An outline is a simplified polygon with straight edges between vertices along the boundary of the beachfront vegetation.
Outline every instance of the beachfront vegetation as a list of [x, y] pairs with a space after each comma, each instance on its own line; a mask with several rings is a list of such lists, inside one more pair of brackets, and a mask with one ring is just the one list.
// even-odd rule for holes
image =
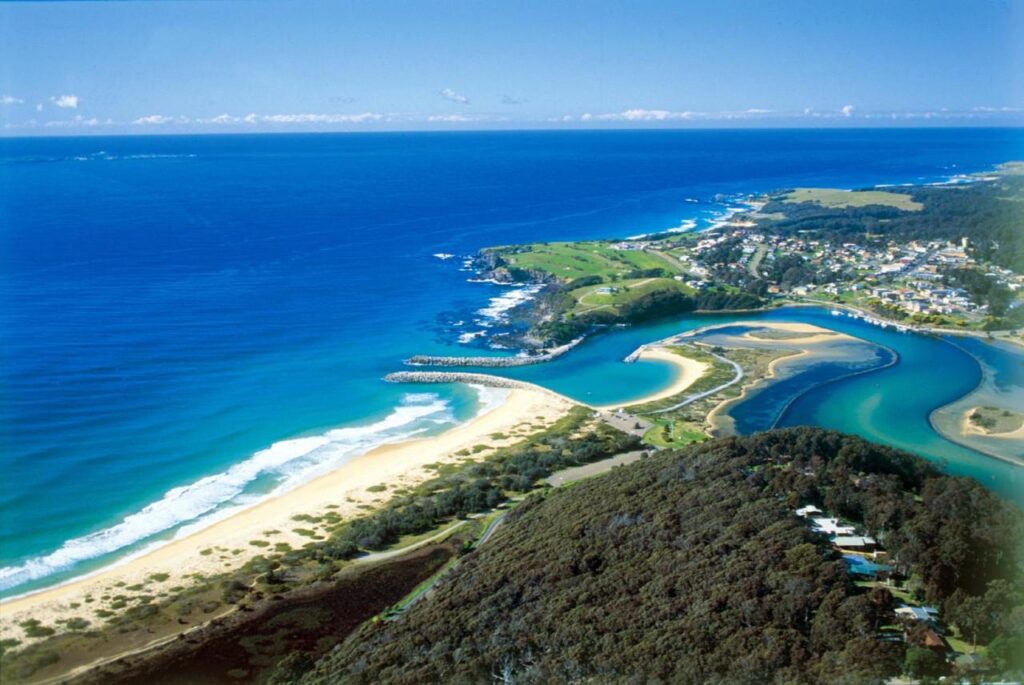
[[567, 489], [529, 498], [508, 516], [502, 529], [398, 621], [367, 624], [303, 678], [302, 683], [540, 682], [802, 682], [880, 682], [902, 672], [946, 674], [952, 669], [946, 659], [922, 656], [924, 630], [906, 626], [907, 641], [882, 639], [900, 630], [893, 612], [899, 598], [883, 586], [865, 587], [854, 582], [826, 537], [814, 533], [792, 510], [811, 502], [862, 526], [884, 543], [898, 574], [913, 580], [908, 591], [936, 604], [959, 629], [993, 649], [977, 665], [988, 673], [1012, 675], [1018, 666], [1009, 650], [1024, 636], [1021, 553], [1024, 536], [1023, 514], [970, 480], [946, 477], [916, 457], [834, 432], [800, 428], [708, 442], [679, 451], [658, 454]]
[[[492, 509], [512, 497], [539, 486], [540, 481], [556, 470], [600, 460], [638, 447], [638, 439], [594, 420], [591, 410], [578, 407], [545, 429], [509, 446], [497, 448], [476, 461], [446, 465], [438, 475], [359, 518], [344, 521], [333, 511], [320, 516], [298, 515], [294, 518], [310, 525], [324, 525], [323, 529], [298, 528], [294, 531], [311, 541], [300, 549], [277, 549], [258, 544], [262, 552], [226, 574], [197, 577], [192, 585], [161, 598], [148, 594], [127, 594], [107, 597], [109, 609], [95, 610], [96, 625], [88, 632], [60, 632], [36, 622], [22, 626], [26, 632], [44, 639], [19, 648], [8, 647], [0, 668], [2, 682], [15, 682], [40, 674], [50, 676], [97, 658], [97, 651], [111, 653], [140, 646], [160, 635], [172, 635], [187, 626], [219, 617], [236, 609], [251, 611], [272, 596], [280, 600], [313, 584], [334, 581], [358, 558], [439, 531], [466, 517]], [[379, 608], [399, 600], [403, 591]]]
[[1024, 413], [996, 407], [985, 406], [976, 408], [970, 413], [969, 418], [971, 424], [990, 434], [1008, 433], [1020, 429], [1024, 424]]

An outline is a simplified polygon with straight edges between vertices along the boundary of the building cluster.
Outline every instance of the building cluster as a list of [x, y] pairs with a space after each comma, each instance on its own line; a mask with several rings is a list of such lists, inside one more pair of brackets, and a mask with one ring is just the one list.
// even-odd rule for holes
[[791, 285], [774, 284], [768, 287], [769, 294], [790, 295], [836, 300], [854, 305], [881, 304], [901, 310], [908, 315], [940, 314], [976, 320], [987, 314], [987, 306], [973, 301], [965, 289], [943, 285], [943, 272], [959, 268], [980, 268], [987, 277], [1013, 291], [1024, 289], [1024, 276], [1007, 269], [979, 264], [968, 252], [968, 241], [965, 237], [956, 243], [941, 241], [913, 241], [870, 246], [849, 242], [839, 245], [793, 236], [772, 235], [739, 228], [705, 234], [692, 245], [677, 248], [671, 253], [690, 268], [680, 280], [692, 281], [696, 284], [707, 281], [710, 275], [702, 257], [726, 241], [733, 241], [740, 247], [738, 259], [725, 267], [754, 276], [763, 274], [773, 261], [787, 255], [800, 256], [808, 268], [814, 270], [814, 282]]
[[[813, 504], [795, 510], [796, 515], [806, 520], [812, 531], [829, 536], [833, 549], [841, 553], [850, 574], [857, 577], [883, 583], [888, 587], [892, 584], [894, 572], [891, 566], [878, 564], [886, 559], [886, 553], [873, 537], [859, 533], [856, 527], [829, 516]], [[973, 655], [957, 655], [945, 637], [947, 631], [936, 608], [902, 601], [893, 611], [900, 628], [882, 635], [886, 639], [904, 640], [933, 651], [945, 659], [960, 662], [964, 659], [972, 660]]]

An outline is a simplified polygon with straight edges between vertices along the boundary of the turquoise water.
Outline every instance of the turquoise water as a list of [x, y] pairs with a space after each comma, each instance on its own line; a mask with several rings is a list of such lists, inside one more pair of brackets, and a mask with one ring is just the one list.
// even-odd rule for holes
[[[849, 376], [861, 367], [838, 369], [815, 365], [784, 383], [769, 388], [767, 403], [756, 395], [731, 410], [738, 424], [758, 427], [816, 425], [858, 435], [865, 438], [911, 451], [937, 463], [945, 472], [971, 477], [1007, 498], [1024, 506], [1024, 469], [945, 440], [933, 430], [928, 418], [932, 411], [974, 390], [981, 378], [979, 362], [961, 347], [939, 338], [881, 328], [855, 318], [831, 316], [827, 309], [791, 307], [738, 317], [743, 320], [790, 321], [807, 323], [842, 332], [893, 351], [899, 360], [893, 365], [888, 354], [881, 355], [875, 362], [881, 369]], [[583, 344], [568, 355], [549, 364], [503, 371], [503, 375], [544, 385], [579, 400], [597, 404], [624, 401], [645, 395], [652, 381], [671, 377], [669, 365], [654, 361], [625, 364], [620, 361], [641, 344], [700, 327], [735, 321], [737, 316], [691, 316], [605, 334]], [[1024, 361], [1024, 354], [1008, 346], [972, 341], [970, 345], [983, 345], [987, 360], [1003, 370], [1001, 378], [1004, 383], [1021, 383], [1019, 370]], [[629, 374], [632, 366], [637, 367], [635, 376]]]
[[[462, 387], [399, 387], [380, 382], [410, 354], [487, 354], [490, 335], [508, 326], [508, 306], [530, 295], [527, 289], [471, 282], [460, 258], [492, 244], [632, 235], [686, 225], [708, 226], [744, 194], [797, 185], [856, 187], [878, 183], [929, 182], [1024, 157], [1024, 135], [1018, 130], [685, 131], [236, 136], [0, 139], [0, 490], [0, 593], [10, 594], [75, 576], [321, 472], [382, 441], [437, 431], [479, 411], [477, 393]], [[590, 402], [624, 402], [664, 387], [673, 371], [659, 362], [619, 363], [637, 345], [714, 319], [690, 319], [602, 335], [548, 367], [520, 370], [525, 377]], [[970, 451], [951, 452], [916, 420], [930, 402], [905, 398], [917, 385], [944, 397], [960, 392], [964, 379], [942, 377], [908, 385], [885, 382], [885, 406], [913, 412], [906, 430], [870, 412], [869, 385], [834, 386], [849, 415], [814, 414], [798, 401], [783, 420], [814, 421], [948, 456], [951, 469], [969, 471], [1004, 494], [1020, 482], [1003, 466], [980, 467]], [[960, 368], [971, 376], [970, 357], [926, 346], [919, 369]], [[829, 405], [832, 389], [813, 396]]]

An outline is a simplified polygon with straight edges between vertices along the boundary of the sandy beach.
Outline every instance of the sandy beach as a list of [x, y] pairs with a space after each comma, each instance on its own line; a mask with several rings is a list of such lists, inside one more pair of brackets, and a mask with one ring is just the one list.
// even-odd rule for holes
[[660, 346], [644, 346], [636, 358], [642, 360], [654, 360], [668, 363], [676, 368], [677, 373], [671, 384], [662, 390], [632, 401], [627, 404], [619, 403], [594, 407], [603, 410], [614, 409], [647, 403], [675, 396], [683, 392], [696, 382], [705, 372], [708, 368], [708, 364], [673, 352]]
[[[428, 465], [486, 456], [489, 451], [477, 446], [498, 447], [515, 442], [553, 422], [570, 410], [574, 403], [554, 393], [512, 388], [502, 404], [439, 435], [379, 447], [295, 489], [252, 506], [185, 537], [170, 542], [137, 557], [60, 586], [0, 602], [0, 636], [25, 639], [19, 622], [32, 618], [51, 626], [59, 619], [90, 614], [106, 605], [99, 598], [124, 592], [123, 588], [145, 583], [148, 594], [188, 582], [190, 574], [213, 574], [239, 566], [270, 544], [286, 543], [298, 548], [310, 541], [312, 535], [321, 533], [317, 525], [293, 517], [312, 516], [331, 511], [348, 520], [384, 503], [394, 489], [415, 485], [435, 475]], [[153, 574], [167, 574], [166, 579], [154, 580]], [[251, 541], [261, 541], [261, 546], [252, 546]]]
[[977, 425], [970, 420], [973, 413], [981, 407], [974, 406], [962, 413], [961, 418], [961, 432], [965, 435], [976, 435], [999, 440], [1018, 441], [1024, 441], [1024, 425], [1014, 430], [1002, 432], [994, 432]]

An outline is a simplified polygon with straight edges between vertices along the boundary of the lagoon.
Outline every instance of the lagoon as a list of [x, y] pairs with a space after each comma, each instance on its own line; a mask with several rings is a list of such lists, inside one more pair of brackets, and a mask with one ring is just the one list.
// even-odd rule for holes
[[1005, 386], [1021, 382], [1018, 370], [1024, 363], [1024, 353], [1007, 345], [992, 345], [976, 339], [967, 342], [879, 327], [859, 319], [831, 315], [828, 309], [813, 307], [786, 307], [755, 314], [729, 315], [697, 315], [606, 333], [589, 340], [566, 356], [541, 366], [502, 370], [502, 375], [540, 384], [581, 401], [596, 404], [626, 402], [667, 381], [671, 370], [660, 362], [621, 363], [639, 345], [696, 328], [739, 321], [795, 321], [834, 330], [880, 346], [896, 355], [895, 364], [888, 353], [879, 355], [874, 370], [865, 372], [865, 366], [814, 365], [740, 402], [730, 413], [744, 432], [775, 427], [814, 425], [846, 432], [921, 455], [948, 473], [971, 477], [1005, 497], [1024, 505], [1024, 468], [994, 458], [949, 441], [934, 431], [929, 420], [930, 413], [973, 390], [981, 379], [981, 366], [967, 350], [981, 345], [988, 361], [1003, 370], [1000, 379]]

